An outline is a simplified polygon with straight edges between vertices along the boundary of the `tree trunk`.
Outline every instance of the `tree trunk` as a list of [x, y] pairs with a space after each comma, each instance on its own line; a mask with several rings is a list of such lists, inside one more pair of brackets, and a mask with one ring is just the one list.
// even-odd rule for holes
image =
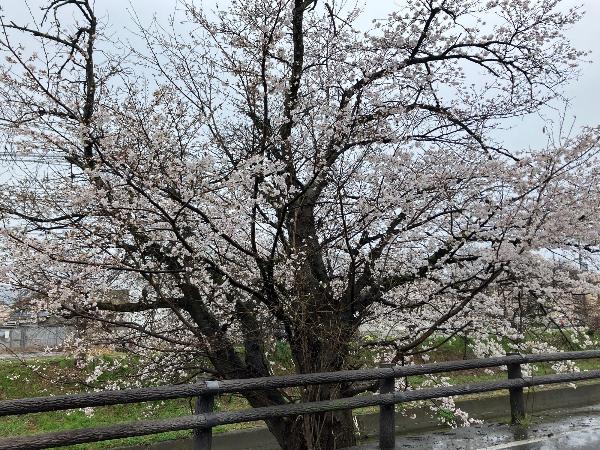
[[283, 450], [329, 450], [346, 448], [355, 445], [354, 425], [351, 411], [340, 411], [327, 413], [289, 417], [283, 421], [279, 419], [268, 420], [267, 425]]
[[[267, 424], [270, 430], [283, 450], [329, 450], [345, 448], [356, 444], [352, 411], [337, 411], [317, 414], [305, 415], [268, 420]], [[348, 350], [344, 345], [336, 345], [333, 341], [326, 344], [312, 341], [311, 352], [306, 351], [305, 345], [297, 346], [292, 345], [292, 351], [297, 362], [300, 373], [334, 371], [343, 370]], [[305, 402], [311, 402], [336, 399], [342, 397], [342, 386], [338, 384], [329, 384], [325, 385], [312, 385], [303, 389], [300, 401]], [[249, 399], [253, 395], [248, 392], [247, 397], [252, 405], [274, 400], [272, 399], [257, 398]], [[255, 393], [256, 397], [260, 397], [261, 393]]]
[[[350, 334], [345, 326], [337, 320], [331, 320], [337, 315], [325, 314], [329, 320], [308, 326], [304, 325], [295, 329], [297, 334], [290, 344], [299, 373], [311, 373], [343, 370], [349, 353]], [[328, 450], [345, 448], [356, 444], [352, 411], [338, 411], [318, 414], [305, 415], [292, 418], [287, 422], [284, 436], [276, 436], [282, 449], [291, 450]], [[336, 399], [342, 397], [343, 387], [337, 384], [307, 386], [303, 391], [301, 397], [301, 402], [311, 402]]]

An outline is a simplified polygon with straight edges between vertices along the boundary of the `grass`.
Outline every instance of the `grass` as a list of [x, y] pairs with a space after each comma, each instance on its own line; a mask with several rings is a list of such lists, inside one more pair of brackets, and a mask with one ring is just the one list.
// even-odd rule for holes
[[515, 420], [517, 421], [513, 424], [518, 426], [520, 427], [527, 428], [528, 428], [533, 425], [536, 421], [535, 418], [529, 415], [525, 415], [525, 417]]
[[[30, 414], [22, 416], [0, 418], [0, 436], [14, 436], [108, 425], [143, 419], [158, 419], [188, 415], [192, 413], [191, 399], [175, 399], [165, 401], [95, 408], [92, 415], [80, 410]], [[50, 357], [24, 363], [12, 360], [0, 360], [0, 400], [81, 392], [87, 389], [80, 383], [68, 383], [60, 380], [82, 378], [82, 371], [75, 366], [74, 359], [66, 357]], [[154, 442], [189, 437], [190, 431], [180, 431], [67, 447], [73, 449], [95, 449], [147, 444]], [[469, 350], [469, 340], [455, 339], [446, 343], [431, 354], [431, 360], [440, 361], [473, 357]], [[505, 372], [499, 369], [455, 372], [446, 375], [449, 383], [454, 384], [486, 381], [506, 377]], [[225, 395], [217, 398], [215, 408], [220, 411], [238, 410], [249, 406], [243, 397], [232, 395]], [[286, 373], [289, 369], [289, 351], [281, 344], [273, 355], [280, 368], [277, 373]], [[131, 369], [125, 368], [99, 379], [99, 385], [113, 381], [117, 378], [131, 376]], [[214, 429], [215, 433], [258, 426], [260, 422], [220, 426]], [[600, 360], [583, 360], [576, 363], [580, 370], [600, 369]], [[428, 376], [412, 376], [407, 381], [412, 389], [424, 386], [428, 380]], [[551, 364], [544, 363], [533, 366], [533, 375], [552, 373]], [[353, 412], [358, 415], [376, 411], [378, 408], [364, 408]], [[369, 354], [361, 356], [367, 366], [375, 364]], [[123, 357], [118, 355], [103, 355], [105, 359]], [[88, 372], [94, 367], [87, 367]]]
[[[174, 399], [165, 401], [123, 405], [117, 405], [95, 408], [92, 415], [87, 414], [81, 410], [63, 411], [29, 414], [21, 416], [12, 416], [0, 418], [0, 436], [14, 436], [108, 425], [143, 419], [158, 419], [188, 415], [192, 413], [191, 399]], [[35, 364], [44, 377], [21, 362], [11, 361], [0, 361], [0, 400], [37, 396], [45, 396], [81, 392], [81, 388], [76, 385], [59, 383], [57, 380], [77, 370], [73, 359], [62, 357], [36, 359]], [[72, 449], [95, 449], [144, 444], [161, 441], [188, 437], [191, 433], [187, 431], [174, 432], [66, 447]], [[225, 395], [218, 398], [215, 406], [217, 410], [234, 410], [247, 407], [247, 403], [243, 398], [233, 395]], [[234, 429], [246, 428], [258, 425], [255, 423], [216, 427], [212, 430], [217, 433]]]

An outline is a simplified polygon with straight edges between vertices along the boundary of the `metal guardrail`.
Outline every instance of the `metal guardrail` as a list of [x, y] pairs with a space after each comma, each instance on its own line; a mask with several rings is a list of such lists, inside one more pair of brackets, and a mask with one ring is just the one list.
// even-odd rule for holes
[[[212, 428], [219, 425], [247, 422], [301, 414], [309, 414], [376, 406], [380, 406], [380, 449], [394, 448], [394, 405], [413, 401], [508, 389], [510, 394], [510, 407], [513, 421], [519, 421], [525, 417], [523, 394], [524, 387], [588, 380], [600, 378], [600, 370], [529, 377], [522, 377], [520, 364], [600, 358], [600, 350], [589, 351], [523, 355], [513, 354], [501, 357], [455, 361], [408, 366], [385, 367], [370, 369], [220, 381], [208, 381], [196, 384], [168, 386], [49, 397], [30, 398], [0, 401], [0, 416], [17, 415], [31, 413], [189, 397], [197, 397], [195, 415], [167, 419], [138, 421], [111, 426], [56, 432], [30, 436], [20, 436], [0, 440], [0, 450], [40, 449], [189, 429], [194, 429], [194, 448], [201, 450], [211, 449]], [[213, 412], [214, 398], [218, 395], [228, 393], [241, 393], [252, 390], [264, 390], [343, 382], [380, 380], [380, 391], [378, 395], [362, 396], [315, 402], [297, 403], [227, 412]], [[508, 379], [410, 391], [394, 392], [394, 380], [400, 377], [504, 366], [508, 367]]]

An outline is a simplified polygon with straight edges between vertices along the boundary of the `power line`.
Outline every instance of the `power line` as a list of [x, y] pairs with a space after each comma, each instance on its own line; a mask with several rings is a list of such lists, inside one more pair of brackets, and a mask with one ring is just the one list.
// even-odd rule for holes
[[35, 163], [64, 164], [69, 164], [62, 155], [52, 154], [39, 155], [14, 152], [6, 151], [0, 151], [0, 162], [12, 162]]
[[19, 158], [25, 157], [25, 158], [48, 159], [63, 159], [65, 156], [58, 154], [53, 154], [37, 155], [33, 153], [23, 153], [12, 151], [0, 151], [0, 157]]

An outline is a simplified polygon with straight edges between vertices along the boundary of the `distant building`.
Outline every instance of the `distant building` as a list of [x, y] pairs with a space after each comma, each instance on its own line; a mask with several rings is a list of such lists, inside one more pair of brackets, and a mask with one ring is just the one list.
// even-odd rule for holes
[[37, 314], [27, 311], [15, 309], [16, 310], [12, 310], [5, 324], [9, 326], [28, 325], [34, 325], [39, 322]]
[[50, 348], [58, 349], [61, 348], [71, 328], [67, 325], [62, 323], [59, 318], [55, 318], [44, 312], [37, 313], [21, 309], [15, 304], [0, 303], [0, 353], [11, 351], [27, 352], [32, 351], [41, 351]]
[[0, 324], [3, 324], [8, 321], [11, 313], [11, 309], [8, 304], [1, 302], [0, 303]]

